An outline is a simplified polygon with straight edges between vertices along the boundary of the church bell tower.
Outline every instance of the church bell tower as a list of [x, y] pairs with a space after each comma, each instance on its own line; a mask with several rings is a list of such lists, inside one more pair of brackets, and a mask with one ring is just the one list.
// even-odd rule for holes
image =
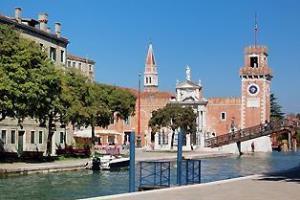
[[147, 92], [157, 92], [158, 90], [158, 75], [156, 63], [153, 50], [152, 44], [150, 42], [149, 46], [146, 59], [144, 75], [144, 91]]

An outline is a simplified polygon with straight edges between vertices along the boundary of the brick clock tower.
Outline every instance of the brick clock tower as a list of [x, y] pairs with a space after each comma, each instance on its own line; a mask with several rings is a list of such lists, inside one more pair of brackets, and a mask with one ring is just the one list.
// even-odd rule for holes
[[150, 42], [146, 59], [144, 75], [144, 91], [147, 92], [157, 92], [158, 90], [158, 75], [156, 63], [153, 50], [152, 44]]
[[270, 87], [272, 76], [272, 72], [268, 64], [268, 58], [267, 47], [263, 46], [255, 46], [257, 45], [245, 48], [244, 65], [240, 70], [241, 86], [241, 129], [257, 125], [266, 121], [270, 122]]

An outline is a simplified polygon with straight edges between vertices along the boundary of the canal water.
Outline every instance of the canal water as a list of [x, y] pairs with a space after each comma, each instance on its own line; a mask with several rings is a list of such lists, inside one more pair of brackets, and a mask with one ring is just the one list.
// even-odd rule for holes
[[[21, 176], [17, 176], [4, 178], [0, 178], [0, 200], [19, 199], [26, 200], [41, 199], [45, 200], [62, 199], [73, 199], [84, 198], [128, 192], [128, 169], [124, 169], [119, 171], [108, 171], [94, 172], [87, 170], [74, 171], [43, 174], [36, 174]], [[289, 169], [300, 165], [300, 152], [290, 152], [286, 153], [280, 152], [274, 152], [270, 153], [256, 153], [252, 155], [244, 155], [241, 157], [234, 156], [208, 159], [202, 159], [202, 182], [209, 182], [243, 176], [277, 171]], [[175, 185], [176, 173], [175, 167], [171, 173], [171, 182]]]

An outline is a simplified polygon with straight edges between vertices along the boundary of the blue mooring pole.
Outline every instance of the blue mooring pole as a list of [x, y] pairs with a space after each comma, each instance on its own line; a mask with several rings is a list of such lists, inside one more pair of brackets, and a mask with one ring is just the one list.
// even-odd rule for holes
[[182, 184], [182, 141], [183, 143], [182, 138], [183, 134], [182, 133], [181, 128], [178, 132], [178, 136], [177, 149], [177, 184], [180, 185]]
[[129, 138], [130, 142], [130, 158], [129, 175], [129, 192], [134, 192], [135, 190], [135, 133], [132, 131]]

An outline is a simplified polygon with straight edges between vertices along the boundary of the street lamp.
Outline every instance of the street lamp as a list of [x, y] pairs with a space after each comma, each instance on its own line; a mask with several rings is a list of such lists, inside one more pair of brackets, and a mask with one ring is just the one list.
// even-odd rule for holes
[[137, 138], [137, 148], [141, 148], [142, 144], [141, 146], [141, 73], [139, 73], [138, 78], [138, 123]]

